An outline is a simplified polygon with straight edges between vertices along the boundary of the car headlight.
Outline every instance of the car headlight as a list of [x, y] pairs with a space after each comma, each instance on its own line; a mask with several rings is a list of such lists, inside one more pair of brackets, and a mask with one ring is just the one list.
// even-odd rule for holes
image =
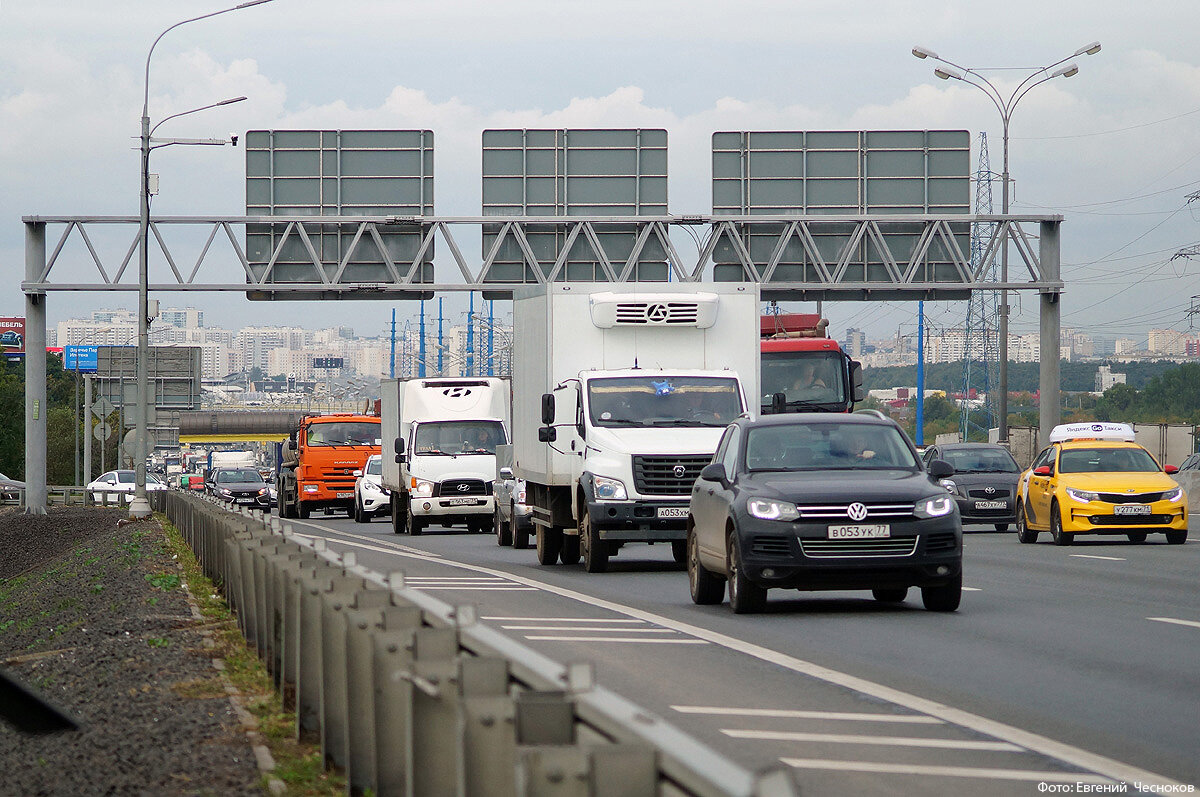
[[795, 504], [789, 502], [766, 499], [760, 499], [752, 498], [747, 501], [747, 510], [750, 515], [757, 518], [769, 520], [790, 521], [799, 519], [799, 512]]
[[428, 497], [432, 496], [434, 487], [434, 482], [428, 480], [412, 477], [411, 482], [411, 492], [414, 497]]
[[914, 514], [920, 518], [928, 518], [941, 517], [949, 514], [955, 509], [955, 502], [949, 495], [937, 496], [918, 501], [914, 506]]
[[1065, 491], [1070, 498], [1081, 503], [1086, 503], [1099, 500], [1098, 492], [1081, 490], [1074, 488], [1066, 487]]
[[258, 491], [258, 496], [268, 495], [268, 491], [269, 492], [267, 488], [263, 488]]
[[218, 491], [220, 495], [226, 497], [231, 497], [232, 493], [229, 489], [221, 488]]
[[593, 476], [595, 498], [602, 500], [624, 500], [628, 497], [625, 486], [621, 480], [600, 476]]
[[957, 493], [958, 490], [957, 485], [952, 479], [941, 479], [938, 483], [950, 493]]
[[1178, 502], [1184, 500], [1184, 492], [1183, 488], [1177, 486], [1174, 490], [1164, 493], [1163, 500], [1171, 502]]

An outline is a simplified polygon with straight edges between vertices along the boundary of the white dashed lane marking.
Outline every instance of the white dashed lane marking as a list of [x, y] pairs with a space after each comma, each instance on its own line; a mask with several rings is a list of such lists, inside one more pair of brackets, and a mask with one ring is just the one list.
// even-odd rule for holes
[[670, 706], [679, 713], [719, 716], [732, 716], [847, 721], [922, 724], [945, 724], [941, 719], [924, 715], [910, 715], [802, 710], [735, 708], [698, 706]]
[[1083, 558], [1112, 561], [1126, 561], [1126, 559], [1118, 557], [1114, 557], [1098, 555], [1074, 554], [1070, 554], [1069, 556], [1077, 558]]
[[967, 778], [1045, 782], [1100, 784], [1113, 783], [1111, 779], [1094, 775], [1050, 770], [1043, 771], [990, 768], [916, 765], [858, 761], [842, 761], [815, 759], [779, 758], [782, 763], [795, 768], [905, 775], [958, 777]]
[[1024, 749], [1008, 742], [867, 735], [757, 730], [749, 729], [720, 729], [722, 733], [732, 738], [758, 740], [865, 745], [909, 747], [983, 751], [1020, 752]]
[[1191, 627], [1200, 628], [1200, 622], [1164, 617], [1147, 617], [1148, 620]]

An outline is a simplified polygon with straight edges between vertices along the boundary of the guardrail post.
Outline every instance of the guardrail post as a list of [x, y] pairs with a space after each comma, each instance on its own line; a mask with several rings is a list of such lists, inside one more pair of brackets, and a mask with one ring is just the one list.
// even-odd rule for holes
[[[413, 796], [413, 682], [411, 676], [413, 670], [414, 638], [423, 621], [422, 612], [393, 589], [391, 593], [393, 605], [383, 609], [383, 630], [373, 635], [373, 672], [375, 760], [374, 770], [377, 781], [377, 794]], [[388, 577], [389, 584], [399, 586], [403, 579], [402, 573], [394, 573]]]
[[414, 635], [414, 670], [411, 676], [415, 689], [412, 694], [413, 752], [413, 795], [439, 795], [462, 794], [464, 772], [456, 680], [458, 672], [458, 631], [451, 628], [421, 628]]
[[347, 676], [345, 651], [346, 629], [346, 610], [355, 602], [357, 592], [365, 589], [366, 584], [361, 577], [337, 575], [327, 583], [322, 594], [320, 620], [321, 628], [319, 694], [319, 730], [323, 761], [326, 768], [348, 769], [347, 728], [349, 720], [347, 698]]
[[518, 753], [517, 792], [526, 797], [588, 797], [589, 756], [583, 749], [575, 747], [574, 718], [574, 707], [567, 695], [560, 691], [527, 691], [518, 693], [515, 703], [516, 734]]
[[517, 797], [514, 763], [516, 756], [515, 703], [509, 692], [509, 663], [503, 658], [459, 657], [458, 685], [461, 697], [466, 793], [469, 797]]
[[296, 738], [310, 743], [319, 739], [321, 716], [322, 642], [322, 598], [324, 587], [339, 569], [322, 561], [317, 567], [301, 571], [297, 585], [299, 596], [299, 631], [296, 647]]

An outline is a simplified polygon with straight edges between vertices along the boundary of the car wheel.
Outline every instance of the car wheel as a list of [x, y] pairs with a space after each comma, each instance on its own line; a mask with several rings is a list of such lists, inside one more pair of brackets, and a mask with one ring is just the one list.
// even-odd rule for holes
[[580, 561], [581, 555], [581, 548], [580, 537], [577, 535], [568, 535], [564, 533], [562, 537], [562, 543], [560, 548], [559, 557], [562, 564], [567, 565], [575, 565]]
[[425, 521], [417, 517], [410, 511], [405, 514], [405, 525], [406, 531], [409, 536], [420, 536], [425, 528]]
[[694, 529], [690, 529], [685, 543], [687, 547], [687, 564], [690, 593], [693, 602], [698, 605], [714, 605], [722, 602], [725, 589], [724, 580], [706, 570], [699, 561], [698, 544]]
[[536, 553], [540, 565], [547, 566], [556, 563], [562, 545], [563, 535], [561, 528], [538, 526], [537, 531]]
[[767, 589], [752, 582], [746, 575], [742, 567], [736, 537], [736, 531], [730, 531], [727, 537], [727, 549], [728, 589], [730, 606], [735, 614], [759, 613], [764, 610], [767, 597]]
[[1065, 532], [1062, 527], [1061, 515], [1059, 507], [1057, 503], [1053, 503], [1051, 507], [1050, 531], [1054, 544], [1058, 546], [1066, 546], [1072, 544], [1073, 540], [1073, 534]]
[[671, 545], [673, 558], [676, 563], [683, 564], [687, 562], [688, 552], [687, 554], [688, 544], [686, 539], [682, 540], [672, 540]]
[[496, 537], [497, 544], [500, 546], [509, 546], [513, 544], [512, 530], [510, 521], [503, 521], [500, 510], [496, 508], [493, 514], [493, 531]]
[[1129, 532], [1126, 536], [1131, 543], [1144, 543], [1147, 539], [1148, 536], [1147, 532]]
[[351, 515], [356, 523], [363, 523], [368, 522], [369, 518], [365, 514], [359, 501], [356, 499], [351, 512]]
[[1188, 530], [1170, 530], [1165, 533], [1167, 542], [1174, 545], [1183, 544], [1186, 542], [1188, 534]]
[[995, 530], [998, 532], [1005, 532], [1008, 530], [1009, 524], [1005, 523], [994, 524]]
[[512, 525], [512, 542], [514, 549], [523, 550], [529, 548], [529, 541], [530, 525], [522, 523], [516, 520], [515, 509], [514, 511]]
[[1036, 530], [1029, 528], [1027, 519], [1024, 508], [1022, 504], [1018, 504], [1017, 510], [1016, 527], [1017, 537], [1020, 543], [1027, 544], [1032, 544], [1037, 542], [1039, 534]]
[[885, 588], [883, 589], [872, 589], [872, 596], [876, 601], [890, 603], [899, 603], [904, 601], [907, 596], [908, 588]]
[[599, 531], [592, 526], [589, 514], [585, 508], [581, 511], [578, 525], [580, 546], [581, 545], [585, 571], [591, 573], [602, 573], [608, 571], [609, 559], [609, 548], [607, 542], [599, 538]]
[[961, 601], [962, 577], [960, 572], [951, 583], [934, 587], [921, 587], [923, 605], [927, 610], [942, 612], [952, 612], [958, 609]]

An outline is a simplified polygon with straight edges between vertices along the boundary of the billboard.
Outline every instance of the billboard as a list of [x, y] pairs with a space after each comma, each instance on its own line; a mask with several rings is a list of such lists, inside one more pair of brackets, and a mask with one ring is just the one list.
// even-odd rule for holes
[[25, 329], [25, 317], [0, 317], [0, 353], [6, 356], [24, 356]]
[[98, 363], [98, 353], [99, 347], [95, 345], [86, 346], [74, 345], [63, 346], [64, 370], [73, 370], [85, 373], [93, 373], [97, 371]]

